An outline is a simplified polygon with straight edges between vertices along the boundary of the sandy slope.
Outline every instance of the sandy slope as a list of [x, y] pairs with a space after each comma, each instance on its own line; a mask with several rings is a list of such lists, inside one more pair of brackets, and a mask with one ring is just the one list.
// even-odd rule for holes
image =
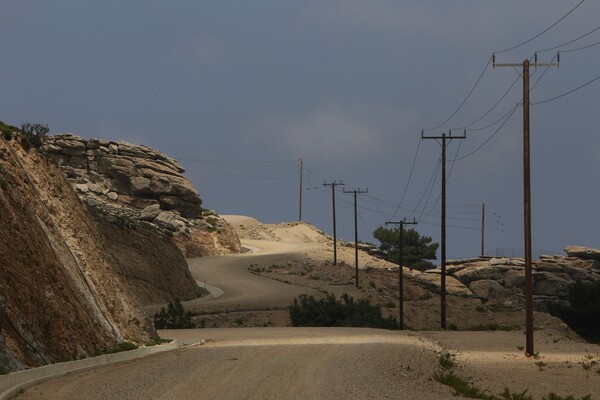
[[[526, 358], [523, 353], [524, 337], [522, 331], [500, 332], [409, 332], [397, 332], [366, 329], [318, 328], [245, 328], [240, 329], [208, 329], [161, 331], [161, 336], [175, 338], [189, 344], [203, 341], [202, 345], [190, 346], [170, 353], [66, 376], [28, 389], [19, 399], [78, 399], [82, 398], [175, 399], [189, 398], [208, 399], [370, 399], [393, 398], [418, 399], [454, 399], [452, 390], [432, 380], [432, 375], [442, 370], [436, 356], [441, 352], [451, 352], [458, 363], [453, 372], [471, 380], [474, 385], [497, 395], [507, 387], [514, 392], [530, 391], [536, 400], [551, 393], [580, 396], [589, 394], [600, 400], [600, 346], [573, 340], [565, 329], [545, 329], [535, 334], [538, 358]], [[189, 262], [193, 276], [223, 289], [224, 293], [220, 298], [187, 303], [193, 309], [206, 311], [248, 309], [284, 304], [309, 288], [285, 283], [248, 273], [247, 265], [267, 266], [329, 256], [327, 239], [312, 228], [302, 224], [282, 224], [275, 226], [261, 226], [256, 220], [245, 217], [226, 217], [240, 230], [244, 245], [254, 250], [253, 254], [197, 259]], [[352, 260], [353, 254], [345, 249], [339, 254]], [[409, 308], [410, 312], [433, 312], [428, 309]], [[365, 256], [362, 265], [377, 262]]]

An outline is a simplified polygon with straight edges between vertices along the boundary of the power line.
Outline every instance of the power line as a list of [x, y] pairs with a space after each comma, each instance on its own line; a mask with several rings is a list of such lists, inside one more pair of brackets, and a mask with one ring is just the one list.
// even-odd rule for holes
[[576, 38], [562, 44], [549, 48], [537, 51], [535, 52], [537, 53], [541, 53], [557, 49], [559, 48], [575, 42], [599, 30], [600, 30], [600, 27], [596, 27], [596, 28]]
[[506, 123], [512, 116], [517, 109], [518, 108], [518, 104], [513, 107], [513, 108], [510, 113], [503, 122], [494, 132], [491, 136], [486, 139], [482, 144], [469, 153], [465, 155], [450, 161], [460, 161], [467, 158], [478, 151], [490, 141], [503, 127]]
[[496, 51], [495, 54], [498, 54], [513, 50], [522, 46], [528, 43], [529, 43], [542, 35], [551, 29], [558, 24], [568, 16], [580, 6], [585, 0], [582, 0], [566, 14], [563, 16], [557, 21], [544, 30], [538, 34], [527, 40], [519, 44], [506, 49], [500, 51]]
[[[502, 101], [508, 94], [519, 80], [518, 76], [513, 83], [496, 103], [485, 113], [481, 117], [469, 124], [455, 129], [460, 130], [466, 129], [469, 131], [475, 131], [482, 130], [494, 125], [497, 121], [485, 127], [481, 128], [475, 128], [467, 129], [480, 121], [492, 112]], [[503, 117], [499, 118], [502, 119]]]
[[399, 210], [400, 209], [404, 199], [412, 177], [417, 158], [421, 142], [421, 140], [418, 140], [417, 148], [413, 160], [409, 175], [408, 180], [402, 194], [401, 199], [392, 217], [393, 220], [396, 216]]
[[435, 127], [424, 129], [426, 131], [436, 130], [445, 125], [449, 121], [457, 114], [467, 101], [470, 97], [481, 80], [487, 69], [492, 61], [492, 57], [490, 57], [487, 62], [479, 77], [469, 92], [466, 97], [456, 110], [443, 122]]
[[573, 52], [589, 48], [600, 44], [600, 41], [593, 43], [588, 45], [577, 48], [565, 50], [561, 51], [561, 53], [566, 53]]
[[230, 173], [201, 170], [191, 169], [186, 172], [195, 172], [207, 174], [220, 175], [225, 176], [240, 177], [258, 179], [273, 180], [292, 181], [296, 181], [298, 178], [289, 178], [269, 176], [250, 175], [242, 174], [236, 174]]
[[432, 175], [420, 199], [417, 204], [411, 212], [408, 217], [409, 218], [413, 216], [416, 211], [420, 206], [422, 201], [426, 194], [429, 189], [430, 185], [432, 185], [432, 183], [437, 177], [438, 172], [439, 174], [439, 168], [441, 164], [441, 159], [438, 159], [438, 162], [435, 167]]
[[600, 76], [597, 76], [597, 77], [581, 85], [576, 88], [564, 93], [554, 97], [541, 101], [536, 102], [532, 102], [531, 105], [537, 105], [547, 103], [568, 95], [581, 89], [585, 87], [599, 79], [600, 79]]

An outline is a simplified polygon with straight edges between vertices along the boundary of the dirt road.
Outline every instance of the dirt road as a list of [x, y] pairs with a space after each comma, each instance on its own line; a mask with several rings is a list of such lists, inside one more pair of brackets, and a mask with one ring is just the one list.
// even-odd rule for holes
[[206, 283], [222, 290], [223, 294], [217, 298], [207, 297], [184, 302], [186, 310], [201, 312], [258, 310], [276, 308], [284, 308], [291, 304], [292, 300], [302, 294], [315, 295], [316, 291], [307, 287], [297, 286], [252, 274], [247, 269], [247, 265], [259, 265], [268, 266], [284, 262], [295, 255], [301, 257], [298, 244], [252, 240], [244, 240], [243, 245], [252, 251], [247, 253], [223, 256], [188, 259], [188, 263], [192, 276], [201, 284]]
[[[438, 358], [441, 353], [450, 353], [456, 365], [452, 371], [487, 393], [497, 395], [507, 388], [514, 393], [528, 392], [537, 400], [551, 393], [578, 398], [590, 394], [596, 400], [600, 389], [600, 346], [572, 340], [560, 330], [548, 329], [536, 332], [537, 357], [527, 358], [523, 353], [523, 335], [521, 331], [501, 332], [406, 332], [343, 328], [240, 328], [234, 329], [204, 329], [160, 331], [161, 337], [177, 339], [188, 346], [172, 352], [68, 375], [30, 387], [16, 399], [311, 399], [455, 399], [452, 389], [433, 380], [434, 372], [444, 372]], [[303, 237], [313, 234], [303, 226], [283, 226], [282, 231], [294, 240], [271, 240], [244, 240], [244, 244], [254, 250], [253, 254], [206, 258], [191, 260], [190, 268], [195, 278], [223, 290], [223, 295], [215, 299], [201, 299], [186, 303], [186, 308], [200, 311], [256, 309], [287, 304], [301, 293], [311, 294], [311, 289], [258, 276], [248, 272], [247, 265], [252, 264], [261, 267], [285, 263], [293, 259], [304, 259], [314, 249], [309, 237], [304, 244]], [[269, 227], [260, 234], [271, 235]]]
[[182, 349], [169, 353], [67, 376], [32, 387], [17, 398], [21, 399], [230, 399], [390, 399], [395, 398], [428, 399], [451, 398], [450, 390], [440, 385], [431, 385], [429, 381], [435, 361], [434, 345], [415, 336], [367, 329], [338, 329], [249, 328], [243, 329], [180, 331], [160, 333], [166, 336], [177, 336], [189, 340], [213, 337], [204, 344]]

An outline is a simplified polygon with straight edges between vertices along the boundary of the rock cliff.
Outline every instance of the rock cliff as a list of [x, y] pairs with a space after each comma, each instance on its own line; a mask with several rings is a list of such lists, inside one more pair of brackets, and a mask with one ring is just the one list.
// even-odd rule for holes
[[50, 138], [45, 149], [26, 151], [18, 134], [8, 141], [0, 136], [0, 370], [9, 371], [88, 356], [109, 350], [124, 339], [143, 341], [156, 335], [152, 322], [143, 311], [144, 305], [196, 298], [200, 292], [188, 269], [183, 252], [199, 255], [224, 253], [239, 250], [239, 239], [232, 229], [214, 213], [200, 208], [201, 200], [196, 190], [183, 176], [177, 162], [154, 150], [128, 144], [79, 139], [71, 134]]
[[200, 196], [189, 180], [181, 174], [185, 171], [177, 161], [154, 149], [121, 141], [111, 141], [95, 139], [86, 139], [70, 133], [48, 137], [43, 148], [49, 157], [55, 160], [79, 195], [89, 206], [100, 210], [104, 213], [123, 219], [145, 223], [173, 237], [174, 241], [187, 257], [226, 254], [240, 251], [241, 247], [238, 236], [229, 224], [212, 211], [203, 209]]

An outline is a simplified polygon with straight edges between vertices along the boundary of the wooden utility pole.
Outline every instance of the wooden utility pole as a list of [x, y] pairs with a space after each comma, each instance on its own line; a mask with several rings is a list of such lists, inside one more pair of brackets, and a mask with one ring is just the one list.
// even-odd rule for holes
[[299, 216], [298, 221], [301, 222], [302, 220], [302, 204], [303, 184], [303, 159], [301, 156], [300, 161], [300, 181], [299, 200]]
[[441, 195], [442, 199], [441, 212], [441, 296], [441, 328], [446, 330], [446, 249], [446, 149], [447, 141], [451, 141], [453, 139], [466, 139], [466, 130], [463, 136], [452, 136], [451, 131], [448, 136], [444, 133], [440, 136], [424, 136], [422, 131], [422, 139], [430, 139], [441, 140], [442, 154], [442, 191]]
[[399, 238], [398, 242], [399, 256], [399, 317], [399, 331], [404, 329], [404, 315], [403, 304], [404, 302], [403, 289], [403, 237], [404, 225], [416, 225], [417, 223], [415, 219], [413, 222], [408, 222], [404, 219], [397, 222], [390, 221], [385, 223], [386, 226], [392, 224], [399, 225]]
[[529, 96], [530, 92], [529, 83], [529, 72], [530, 66], [536, 67], [544, 67], [557, 66], [560, 64], [546, 63], [537, 63], [537, 53], [533, 65], [527, 58], [520, 64], [508, 63], [510, 64], [495, 64], [495, 55], [493, 55], [493, 67], [509, 67], [514, 68], [522, 66], [523, 92], [523, 162], [524, 206], [524, 235], [525, 257], [525, 296], [526, 354], [530, 356], [534, 354], [533, 312], [533, 289], [532, 266], [531, 212], [530, 168], [530, 103]]
[[355, 238], [354, 242], [355, 252], [355, 284], [358, 289], [359, 286], [359, 279], [358, 256], [358, 231], [357, 216], [358, 218], [357, 211], [357, 194], [368, 193], [368, 188], [362, 191], [359, 187], [358, 189], [347, 191], [344, 189], [343, 193], [352, 193], [354, 196], [354, 222]]
[[335, 199], [335, 186], [344, 186], [343, 181], [333, 181], [329, 183], [325, 182], [324, 181], [323, 186], [330, 186], [332, 190], [333, 220], [333, 242], [334, 240], [333, 246], [334, 254], [333, 265], [337, 265], [337, 243], [336, 226], [336, 222]]
[[482, 203], [482, 207], [481, 226], [481, 256], [485, 256], [485, 203]]

